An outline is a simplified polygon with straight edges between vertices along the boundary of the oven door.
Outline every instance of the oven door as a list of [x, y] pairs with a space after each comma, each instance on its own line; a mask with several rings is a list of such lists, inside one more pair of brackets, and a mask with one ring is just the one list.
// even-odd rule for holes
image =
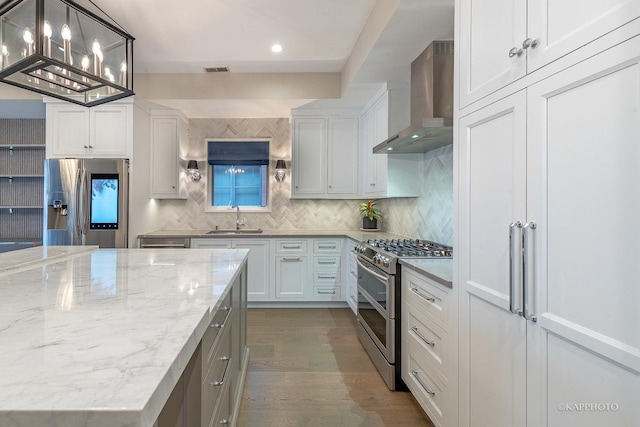
[[[389, 364], [395, 363], [395, 319], [387, 314], [394, 312], [393, 305], [395, 283], [394, 276], [385, 277], [383, 273], [373, 271], [359, 260], [358, 265], [358, 302], [357, 306], [358, 320], [371, 340], [383, 355]], [[384, 283], [385, 289], [380, 288]]]
[[358, 289], [368, 296], [370, 301], [387, 317], [391, 319], [395, 319], [395, 276], [388, 274], [374, 266], [370, 263], [357, 257]]

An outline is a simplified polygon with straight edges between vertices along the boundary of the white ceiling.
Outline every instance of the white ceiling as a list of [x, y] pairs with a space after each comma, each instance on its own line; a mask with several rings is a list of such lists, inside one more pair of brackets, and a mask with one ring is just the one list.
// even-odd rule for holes
[[[369, 51], [342, 100], [333, 102], [341, 106], [363, 105], [362, 100], [373, 94], [371, 88], [388, 80], [408, 80], [409, 63], [433, 40], [453, 38], [453, 0], [144, 0], [92, 0], [136, 39], [134, 45], [134, 69], [136, 73], [204, 73], [203, 67], [229, 66], [231, 73], [342, 72], [378, 2], [397, 3], [397, 8]], [[152, 100], [174, 108], [180, 108], [188, 117], [261, 117], [288, 116], [291, 109], [308, 103], [313, 100], [186, 100]], [[275, 54], [269, 49], [274, 42], [284, 46], [283, 53]], [[322, 107], [331, 106], [331, 101], [323, 99]], [[81, 5], [89, 0], [77, 0]]]

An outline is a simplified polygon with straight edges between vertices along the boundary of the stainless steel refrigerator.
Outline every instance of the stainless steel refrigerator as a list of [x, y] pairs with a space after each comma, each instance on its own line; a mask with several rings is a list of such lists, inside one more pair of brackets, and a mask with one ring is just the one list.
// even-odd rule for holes
[[45, 161], [43, 245], [98, 245], [104, 248], [118, 248], [127, 247], [128, 235], [128, 202], [129, 180], [129, 161], [124, 159], [51, 159]]

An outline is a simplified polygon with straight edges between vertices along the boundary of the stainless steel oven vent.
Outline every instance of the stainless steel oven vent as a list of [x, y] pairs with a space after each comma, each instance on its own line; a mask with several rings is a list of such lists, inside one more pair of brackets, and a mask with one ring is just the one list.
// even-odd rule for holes
[[453, 143], [453, 80], [454, 60], [453, 53], [454, 41], [434, 41], [411, 63], [411, 122], [409, 127], [373, 148], [375, 154], [420, 153]]

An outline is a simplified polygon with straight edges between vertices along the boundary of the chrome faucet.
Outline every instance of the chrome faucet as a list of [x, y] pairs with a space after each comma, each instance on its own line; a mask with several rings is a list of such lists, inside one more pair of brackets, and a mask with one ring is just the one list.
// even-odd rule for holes
[[236, 206], [231, 206], [232, 210], [234, 207], [236, 210], [236, 230], [240, 230], [240, 226], [244, 224], [241, 223], [240, 216], [240, 210], [238, 205], [234, 205]]

